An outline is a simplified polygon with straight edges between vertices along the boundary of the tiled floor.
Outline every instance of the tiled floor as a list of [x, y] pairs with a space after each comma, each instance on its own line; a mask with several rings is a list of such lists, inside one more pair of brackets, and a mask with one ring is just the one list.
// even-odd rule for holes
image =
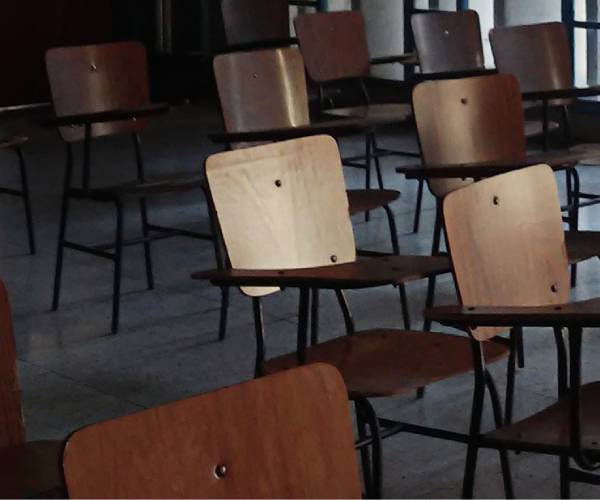
[[[34, 258], [27, 255], [22, 211], [18, 201], [0, 199], [0, 275], [9, 288], [13, 305], [24, 406], [29, 439], [63, 438], [80, 426], [252, 378], [255, 341], [249, 300], [235, 292], [226, 341], [217, 342], [219, 292], [208, 285], [190, 280], [190, 272], [213, 266], [213, 249], [204, 242], [183, 239], [160, 241], [153, 246], [157, 290], [146, 292], [141, 248], [128, 248], [125, 253], [121, 330], [115, 337], [109, 334], [112, 267], [110, 262], [73, 252], [66, 253], [61, 309], [52, 313], [50, 309], [64, 150], [54, 132], [38, 129], [21, 120], [11, 125], [32, 135], [31, 143], [26, 147], [39, 252]], [[391, 497], [456, 497], [460, 492], [465, 453], [464, 445], [401, 434], [385, 442], [385, 495]], [[146, 155], [150, 172], [200, 171], [207, 154], [216, 149], [205, 136], [221, 124], [213, 106], [196, 104], [177, 108], [145, 134]], [[468, 423], [472, 378], [466, 376], [430, 387], [424, 400], [405, 397], [375, 403], [385, 415], [465, 431]], [[516, 416], [524, 415], [554, 400], [555, 356], [550, 332], [532, 330], [526, 334], [527, 367], [518, 374]], [[393, 161], [386, 161], [386, 184], [402, 190], [402, 199], [394, 205], [403, 252], [426, 254], [430, 246], [434, 200], [426, 195], [421, 232], [411, 235], [416, 186], [393, 173]], [[557, 460], [527, 454], [511, 455], [516, 494], [519, 497], [558, 497]], [[397, 291], [391, 288], [349, 293], [351, 305], [359, 327], [402, 326]], [[267, 299], [265, 307], [270, 353], [294, 349], [296, 296], [290, 291]], [[128, 139], [101, 140], [94, 148], [94, 181], [102, 184], [118, 180], [134, 169]], [[86, 241], [113, 237], [114, 219], [112, 207], [79, 202], [73, 206], [68, 233]], [[195, 194], [153, 203], [152, 213], [157, 220], [196, 227], [208, 227], [203, 197]], [[503, 495], [497, 453], [482, 451], [475, 493], [483, 498]], [[355, 217], [358, 244], [376, 249], [389, 249], [387, 227], [381, 213], [374, 213], [371, 223]], [[594, 261], [580, 266], [579, 285], [572, 294], [578, 299], [599, 294], [600, 263]], [[331, 297], [325, 295], [322, 302], [322, 336], [341, 335], [343, 328]], [[600, 373], [596, 355], [600, 355], [600, 342], [592, 331], [586, 337], [586, 378], [598, 378]], [[408, 285], [412, 317], [419, 328], [425, 293], [425, 282]], [[600, 191], [600, 176], [594, 168], [581, 172], [585, 189]], [[15, 182], [9, 155], [1, 154], [0, 182]], [[439, 302], [453, 302], [453, 286], [448, 278], [440, 279]], [[598, 487], [575, 485], [572, 493], [579, 497], [600, 495]], [[412, 140], [389, 131], [381, 142], [397, 146]], [[594, 229], [598, 208], [583, 212], [582, 227]], [[136, 206], [132, 208], [125, 228], [136, 235], [139, 230]], [[346, 170], [349, 185], [359, 186], [363, 179], [357, 171]], [[502, 388], [504, 375], [503, 365], [493, 369]], [[344, 143], [345, 151], [359, 145]], [[485, 425], [492, 425], [488, 414]]]

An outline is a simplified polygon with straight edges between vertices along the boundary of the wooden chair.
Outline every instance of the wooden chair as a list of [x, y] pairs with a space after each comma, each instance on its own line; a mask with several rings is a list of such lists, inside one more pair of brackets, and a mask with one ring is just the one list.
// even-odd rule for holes
[[18, 136], [6, 136], [0, 135], [0, 150], [10, 150], [14, 152], [18, 161], [20, 177], [20, 189], [8, 187], [0, 187], [0, 194], [4, 194], [23, 199], [26, 219], [28, 240], [30, 254], [33, 255], [36, 253], [36, 248], [33, 221], [31, 206], [29, 189], [25, 159], [22, 150], [22, 146], [28, 141], [28, 137]]
[[[462, 306], [441, 308], [426, 313], [432, 320], [469, 329], [473, 341], [475, 366], [475, 390], [463, 492], [464, 497], [472, 497], [478, 450], [485, 448], [543, 453], [560, 457], [561, 497], [568, 498], [570, 481], [599, 484], [598, 476], [585, 472], [598, 468], [600, 429], [598, 416], [600, 396], [600, 383], [581, 384], [582, 327], [599, 327], [600, 319], [598, 299], [568, 304], [570, 290], [567, 255], [556, 180], [550, 167], [541, 165], [494, 177], [453, 192], [445, 198], [443, 208], [447, 238]], [[481, 432], [481, 424], [486, 376], [486, 364], [481, 355], [481, 341], [488, 340], [511, 326], [513, 332], [527, 326], [553, 327], [558, 351], [558, 401], [548, 408], [514, 423], [508, 417], [502, 427], [491, 432]], [[568, 327], [568, 356], [562, 330]], [[572, 469], [569, 464], [572, 459], [582, 470]]]
[[16, 349], [8, 294], [4, 283], [0, 280], [0, 498], [23, 498], [55, 495], [57, 498], [64, 495], [60, 458], [63, 443], [50, 441], [26, 442], [16, 361]]
[[[409, 393], [421, 387], [473, 369], [468, 338], [444, 334], [385, 329], [357, 332], [342, 290], [399, 284], [436, 274], [445, 264], [445, 257], [394, 256], [366, 258], [357, 258], [339, 151], [336, 142], [329, 136], [315, 136], [221, 153], [209, 157], [206, 164], [207, 179], [232, 269], [195, 273], [193, 278], [208, 280], [218, 286], [241, 286], [244, 293], [252, 297], [256, 330], [256, 375], [274, 373], [307, 363], [321, 362], [331, 364], [340, 370], [357, 411], [359, 439], [357, 445], [361, 452], [367, 492], [378, 499], [381, 494], [381, 438], [405, 431], [448, 439], [466, 440], [466, 435], [378, 418], [368, 399]], [[282, 288], [299, 288], [300, 296], [297, 352], [268, 359], [261, 298]], [[340, 302], [348, 335], [307, 347], [308, 326], [312, 318], [310, 289], [334, 289]], [[485, 355], [490, 362], [503, 358], [510, 348], [503, 343], [485, 343]], [[365, 447], [370, 445], [372, 456]]]
[[352, 427], [343, 380], [332, 366], [315, 364], [179, 401], [87, 427], [74, 433], [68, 440], [64, 453], [64, 468], [67, 487], [71, 498], [360, 498], [360, 482], [354, 446]]
[[[309, 14], [297, 16], [294, 21], [296, 33], [307, 71], [311, 79], [319, 88], [321, 99], [321, 111], [326, 118], [351, 118], [368, 119], [378, 126], [389, 124], [409, 124], [411, 120], [411, 110], [409, 104], [386, 103], [382, 104], [374, 103], [366, 84], [372, 65], [403, 63], [413, 61], [414, 55], [403, 55], [374, 59], [370, 58], [367, 42], [366, 31], [362, 14], [358, 11], [342, 11], [336, 12]], [[401, 152], [380, 148], [378, 144], [376, 130], [365, 134], [365, 155], [344, 159], [344, 165], [366, 169], [365, 186], [369, 190], [371, 183], [371, 165], [369, 159], [373, 157], [379, 188], [384, 188], [380, 162], [381, 157], [398, 154], [415, 157], [420, 156], [414, 152]], [[359, 106], [342, 107], [336, 106], [333, 99], [325, 99], [325, 89], [341, 81], [355, 82], [361, 96], [361, 102]]]
[[[465, 170], [473, 172], [473, 177], [483, 177], [477, 170], [477, 165], [492, 162], [519, 165], [528, 160], [524, 127], [524, 117], [521, 94], [518, 82], [513, 75], [499, 74], [472, 78], [425, 82], [416, 87], [413, 94], [413, 105], [424, 165], [440, 165], [442, 173], [445, 166], [468, 164]], [[470, 183], [468, 174], [463, 173], [447, 178], [430, 178], [428, 182], [429, 188], [437, 200], [437, 212], [432, 249], [432, 255], [439, 254], [442, 229], [442, 200], [449, 193]], [[600, 247], [597, 233], [568, 231], [567, 236], [567, 247], [572, 264], [600, 255]], [[547, 155], [536, 156], [532, 161], [550, 163], [564, 169], [575, 163], [566, 152], [555, 152]], [[433, 299], [435, 282], [432, 278], [428, 292], [428, 304]], [[448, 128], [447, 123], [453, 123], [452, 128]], [[426, 328], [431, 326], [426, 320]]]
[[[147, 197], [204, 189], [204, 182], [201, 176], [180, 175], [157, 179], [146, 179], [140, 134], [149, 126], [149, 117], [166, 112], [166, 106], [151, 104], [149, 95], [146, 53], [142, 45], [134, 41], [110, 44], [52, 49], [47, 52], [46, 61], [56, 118], [45, 122], [58, 126], [67, 150], [67, 162], [62, 200], [53, 300], [53, 310], [59, 307], [64, 248], [75, 250], [114, 261], [112, 318], [111, 331], [117, 333], [119, 320], [122, 259], [123, 247], [143, 243], [148, 290], [154, 287], [150, 242], [172, 236], [185, 236], [215, 241], [213, 234], [204, 234], [183, 229], [173, 229], [148, 222]], [[91, 147], [94, 138], [130, 133], [135, 154], [137, 173], [135, 180], [112, 186], [91, 187]], [[70, 205], [75, 199], [114, 204], [116, 211], [116, 230], [114, 242], [90, 246], [71, 241], [65, 236]], [[141, 215], [142, 237], [126, 240], [122, 232], [125, 202], [138, 202]], [[73, 179], [75, 144], [83, 141], [82, 186], [76, 188]]]

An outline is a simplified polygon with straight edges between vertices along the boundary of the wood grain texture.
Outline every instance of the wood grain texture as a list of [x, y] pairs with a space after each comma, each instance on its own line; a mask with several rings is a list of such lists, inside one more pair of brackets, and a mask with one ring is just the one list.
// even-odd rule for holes
[[290, 25], [289, 4], [288, 0], [221, 0], [221, 9], [226, 37], [228, 45], [242, 45], [275, 40], [282, 40], [290, 37]]
[[[440, 165], [497, 161], [504, 162], [523, 162], [526, 156], [523, 112], [521, 94], [516, 77], [501, 74], [471, 78], [425, 82], [415, 88], [413, 94], [413, 104], [423, 159], [426, 164], [436, 164]], [[469, 181], [442, 179], [433, 179], [428, 182], [434, 196], [442, 197], [455, 189], [466, 186]]]
[[422, 73], [434, 73], [480, 69], [484, 69], [484, 57], [479, 17], [476, 11], [469, 10], [457, 12], [418, 13], [412, 16], [411, 21], [415, 44]]
[[[317, 364], [289, 371], [88, 427], [74, 434], [65, 448], [64, 465], [69, 496], [76, 498], [360, 498], [361, 491], [346, 391], [342, 378], [333, 367]], [[222, 478], [215, 474], [221, 464], [227, 468]]]
[[[52, 48], [46, 53], [46, 65], [55, 112], [59, 116], [86, 114], [115, 110], [140, 108], [150, 103], [146, 52], [144, 46], [136, 41], [74, 47]], [[111, 122], [93, 125], [92, 132], [94, 136], [102, 136], [120, 133], [143, 130], [148, 124], [147, 118], [129, 121]], [[63, 139], [67, 141], [77, 141], [83, 139], [83, 129], [79, 127], [64, 127], [60, 129]]]
[[[570, 288], [567, 257], [559, 198], [553, 171], [547, 166], [540, 165], [494, 177], [450, 193], [444, 200], [443, 209], [448, 242], [460, 299], [464, 306], [544, 306], [568, 302]], [[478, 329], [473, 332], [477, 339], [488, 339], [497, 332], [492, 329]]]
[[[340, 156], [336, 142], [329, 136], [317, 136], [216, 154], [206, 160], [206, 174], [231, 264], [234, 269], [294, 269], [324, 266], [354, 262], [356, 258], [354, 237], [349, 212]], [[276, 290], [263, 289], [251, 290], [244, 289], [245, 294], [264, 295]]]
[[364, 77], [369, 75], [370, 67], [370, 60], [363, 17], [360, 11], [341, 11], [334, 12], [300, 15], [295, 18], [294, 25], [308, 74], [316, 83], [324, 83], [340, 79]]
[[16, 345], [13, 330], [10, 303], [5, 284], [0, 280], [0, 447], [15, 446], [23, 444], [25, 437], [25, 431], [23, 419], [16, 361]]

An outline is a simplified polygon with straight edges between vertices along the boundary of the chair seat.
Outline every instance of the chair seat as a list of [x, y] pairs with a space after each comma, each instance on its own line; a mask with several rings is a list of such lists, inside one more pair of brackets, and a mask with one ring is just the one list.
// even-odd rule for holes
[[379, 258], [385, 262], [391, 264], [392, 270], [404, 277], [403, 282], [405, 283], [430, 277], [450, 273], [452, 269], [450, 258], [444, 255], [434, 256], [410, 255], [391, 255]]
[[[417, 332], [398, 330], [371, 330], [337, 338], [307, 349], [307, 363], [321, 362], [333, 365], [341, 372], [351, 398], [380, 397], [410, 393], [417, 389], [462, 373], [470, 372], [473, 367], [471, 341], [468, 337], [455, 335], [427, 332]], [[296, 353], [267, 360], [263, 365], [264, 372], [270, 374], [297, 366]], [[487, 362], [491, 363], [500, 359], [508, 353], [508, 348], [504, 345], [487, 341], [483, 346]]]
[[575, 152], [581, 152], [590, 153], [591, 157], [587, 159], [583, 160], [578, 163], [578, 166], [591, 166], [595, 167], [600, 165], [600, 145], [596, 143], [588, 144], [583, 144], [572, 146], [569, 150]]
[[19, 146], [28, 142], [28, 137], [24, 136], [0, 136], [0, 149]]
[[328, 117], [347, 118], [366, 120], [375, 124], [389, 124], [393, 123], [404, 122], [412, 117], [412, 107], [407, 104], [373, 104], [371, 105], [332, 109], [322, 111], [322, 114]]
[[48, 498], [62, 498], [66, 497], [62, 471], [62, 457], [63, 441], [34, 441], [19, 446], [4, 448], [0, 448], [0, 498], [30, 498], [42, 496]]
[[600, 232], [596, 231], [565, 231], [565, 240], [569, 261], [571, 264], [581, 262], [596, 257], [600, 256]]
[[400, 193], [394, 190], [380, 189], [361, 190], [347, 190], [350, 215], [353, 215], [383, 207], [395, 201], [400, 197]]
[[206, 181], [202, 175], [179, 175], [178, 176], [158, 177], [148, 179], [146, 182], [142, 183], [135, 181], [118, 185], [91, 189], [87, 191], [78, 190], [83, 194], [95, 199], [108, 200], [135, 198], [168, 194], [188, 191], [196, 189], [201, 189], [205, 190], [207, 186]]
[[[518, 449], [527, 449], [532, 446], [547, 448], [548, 453], [555, 453], [567, 450], [570, 444], [570, 426], [569, 422], [570, 402], [568, 397], [531, 416], [513, 424], [485, 434], [485, 438], [507, 442]], [[581, 418], [582, 440], [584, 449], [600, 456], [600, 405], [600, 381], [581, 386]]]

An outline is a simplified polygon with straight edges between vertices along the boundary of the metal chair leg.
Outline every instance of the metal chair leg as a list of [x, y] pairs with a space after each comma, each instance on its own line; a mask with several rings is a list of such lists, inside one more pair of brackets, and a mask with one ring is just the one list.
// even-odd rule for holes
[[514, 401], [514, 390], [516, 366], [516, 352], [517, 348], [516, 341], [516, 335], [513, 329], [510, 335], [510, 349], [507, 364], [507, 377], [505, 399], [505, 413], [504, 420], [505, 424], [512, 424]]
[[[366, 495], [367, 497], [372, 490], [372, 477], [371, 460], [367, 446], [362, 446], [359, 450], [363, 475], [363, 479]], [[367, 437], [367, 430], [362, 408], [359, 403], [355, 401], [356, 418], [357, 424], [358, 437], [361, 441]]]
[[422, 204], [424, 189], [424, 180], [420, 179], [418, 184], [416, 205], [415, 209], [415, 213], [413, 225], [413, 233], [418, 233], [420, 225], [421, 214], [422, 210]]
[[379, 189], [385, 189], [384, 186], [383, 174], [382, 174], [380, 158], [379, 159], [377, 140], [375, 133], [370, 133], [371, 140], [373, 157], [375, 162], [375, 166]]
[[123, 205], [121, 201], [116, 201], [116, 208], [117, 214], [115, 244], [114, 267], [113, 288], [112, 321], [111, 332], [115, 335], [118, 331], [119, 323], [120, 301], [120, 297], [122, 274], [122, 262], [123, 240]]
[[383, 471], [382, 448], [382, 440], [381, 431], [378, 418], [370, 402], [365, 398], [358, 401], [366, 421], [369, 427], [372, 440], [371, 451], [372, 466], [371, 471], [372, 476], [371, 487], [367, 492], [367, 497], [378, 499], [382, 498], [383, 490]]
[[[152, 260], [151, 249], [149, 241], [145, 241], [143, 247], [144, 245], [145, 266], [146, 270], [147, 286], [149, 290], [154, 289], [154, 280]], [[147, 205], [146, 200], [142, 198], [140, 201], [140, 207], [142, 223], [142, 229], [144, 237], [148, 237], [149, 233], [148, 224]]]
[[21, 181], [21, 189], [23, 197], [26, 219], [30, 254], [33, 255], [36, 253], [36, 248], [32, 214], [28, 179], [25, 160], [21, 148], [17, 147], [15, 150], [18, 159]]
[[311, 341], [310, 339], [311, 346], [316, 346], [319, 342], [319, 289], [317, 288], [312, 289], [311, 314]]
[[230, 288], [228, 287], [221, 287], [221, 305], [220, 309], [219, 332], [219, 340], [222, 341], [226, 338], [227, 322], [229, 304]]
[[[371, 187], [371, 171], [372, 155], [371, 142], [369, 134], [365, 134], [365, 167], [366, 171], [365, 176], [365, 189], [370, 191]], [[365, 220], [366, 222], [370, 221], [370, 212], [366, 210], [365, 215]]]
[[560, 495], [562, 499], [566, 499], [570, 498], [570, 482], [569, 477], [570, 459], [569, 455], [561, 455], [559, 459], [560, 463]]

